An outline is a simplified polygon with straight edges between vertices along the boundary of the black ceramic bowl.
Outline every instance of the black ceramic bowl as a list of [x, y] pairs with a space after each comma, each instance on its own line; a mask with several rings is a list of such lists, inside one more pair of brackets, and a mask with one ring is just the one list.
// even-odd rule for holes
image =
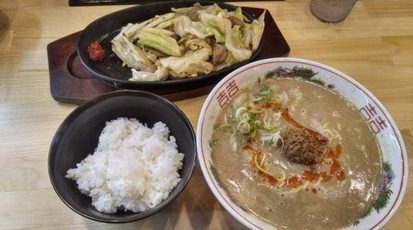
[[[122, 90], [103, 95], [75, 109], [63, 122], [58, 129], [52, 141], [48, 159], [48, 169], [51, 182], [58, 196], [68, 207], [84, 217], [97, 221], [109, 223], [124, 223], [143, 219], [161, 210], [175, 199], [186, 186], [192, 174], [195, 165], [196, 153], [195, 135], [192, 127], [187, 117], [177, 106], [165, 99], [154, 94], [142, 91]], [[154, 123], [161, 121], [167, 125], [171, 134], [175, 137], [179, 152], [184, 154], [183, 168], [179, 172], [181, 179], [180, 183], [175, 187], [164, 201], [154, 208], [147, 211], [138, 213], [128, 212], [119, 212], [115, 214], [107, 214], [99, 212], [92, 205], [91, 198], [80, 193], [77, 187], [76, 182], [65, 177], [68, 170], [75, 167], [89, 154], [93, 153], [98, 143], [99, 136], [107, 121], [113, 120], [120, 117], [136, 118], [142, 123], [152, 127]]]

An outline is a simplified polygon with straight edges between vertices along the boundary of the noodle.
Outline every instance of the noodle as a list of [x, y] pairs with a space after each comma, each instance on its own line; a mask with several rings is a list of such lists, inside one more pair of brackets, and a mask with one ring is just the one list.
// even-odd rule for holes
[[[377, 198], [381, 175], [381, 153], [374, 134], [362, 116], [345, 100], [333, 92], [316, 84], [297, 79], [266, 79], [241, 91], [220, 113], [214, 127], [213, 139], [218, 141], [212, 148], [212, 158], [223, 187], [237, 203], [241, 203], [262, 219], [278, 227], [287, 227], [291, 229], [334, 229], [344, 227], [356, 221], [367, 213]], [[291, 135], [284, 130], [299, 130], [307, 135], [302, 137], [303, 141], [318, 141], [326, 146], [319, 161], [308, 163], [296, 163], [285, 154], [286, 149], [296, 149], [296, 146], [288, 146], [297, 142], [285, 140], [285, 135]], [[230, 181], [235, 181], [242, 188], [239, 192], [230, 188]], [[358, 183], [363, 186], [351, 186]], [[235, 127], [230, 130], [224, 127]], [[312, 217], [310, 222], [308, 216]]]

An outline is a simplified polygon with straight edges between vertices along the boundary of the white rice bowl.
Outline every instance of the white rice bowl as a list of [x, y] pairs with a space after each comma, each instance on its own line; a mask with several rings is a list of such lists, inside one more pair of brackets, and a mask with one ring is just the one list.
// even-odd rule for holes
[[120, 210], [136, 212], [142, 212], [155, 207], [163, 201], [181, 180], [178, 171], [182, 168], [184, 155], [178, 152], [176, 140], [173, 136], [169, 136], [170, 132], [168, 127], [162, 122], [155, 123], [152, 129], [132, 118], [130, 119], [121, 117], [117, 119], [107, 122], [99, 138], [99, 143], [93, 154], [88, 155], [83, 161], [77, 164], [75, 168], [68, 170], [66, 177], [75, 180], [81, 193], [91, 197], [93, 206], [100, 212], [109, 213], [115, 213]]

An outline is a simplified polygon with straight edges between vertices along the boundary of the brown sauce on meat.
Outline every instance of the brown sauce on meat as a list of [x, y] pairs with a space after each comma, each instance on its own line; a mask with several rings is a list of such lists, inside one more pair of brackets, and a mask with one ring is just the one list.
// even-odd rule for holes
[[[269, 79], [260, 84], [256, 83], [243, 90], [223, 109], [216, 122], [216, 128], [225, 123], [223, 130], [217, 129], [213, 133], [212, 159], [222, 186], [238, 204], [243, 204], [243, 209], [249, 210], [264, 220], [281, 229], [335, 229], [345, 227], [355, 222], [369, 211], [378, 196], [378, 188], [382, 173], [381, 153], [374, 134], [357, 109], [349, 102], [332, 91], [315, 84], [295, 79]], [[268, 85], [275, 97], [266, 101], [259, 101], [253, 96], [262, 90], [264, 84]], [[253, 111], [246, 115], [241, 111]], [[249, 121], [243, 121], [244, 117], [248, 117]], [[289, 139], [292, 143], [283, 143]], [[246, 106], [248, 100], [253, 101]]]

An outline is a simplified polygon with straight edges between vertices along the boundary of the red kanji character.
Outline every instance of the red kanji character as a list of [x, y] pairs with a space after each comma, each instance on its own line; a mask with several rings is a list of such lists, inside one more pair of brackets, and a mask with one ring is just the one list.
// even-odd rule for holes
[[216, 99], [217, 99], [220, 106], [223, 107], [229, 100], [229, 98], [225, 91], [220, 91], [217, 96]]
[[369, 122], [369, 124], [375, 134], [379, 133], [381, 131], [380, 126], [375, 122], [377, 121], [373, 120]]
[[384, 120], [380, 117], [380, 116], [375, 119], [375, 120], [377, 124], [380, 128], [380, 130], [381, 130], [387, 127], [386, 121]]
[[231, 80], [233, 81], [230, 81], [226, 87], [227, 92], [228, 94], [231, 98], [236, 95], [239, 90], [239, 89], [235, 81], [236, 80]]
[[374, 117], [376, 114], [377, 116], [377, 112], [375, 111], [375, 107], [369, 103], [368, 104], [359, 110], [362, 115], [363, 113], [363, 115], [368, 121]]
[[386, 120], [383, 120], [380, 116], [376, 118], [376, 119], [369, 122], [370, 126], [372, 129], [376, 134], [378, 133], [385, 128], [387, 128]]

